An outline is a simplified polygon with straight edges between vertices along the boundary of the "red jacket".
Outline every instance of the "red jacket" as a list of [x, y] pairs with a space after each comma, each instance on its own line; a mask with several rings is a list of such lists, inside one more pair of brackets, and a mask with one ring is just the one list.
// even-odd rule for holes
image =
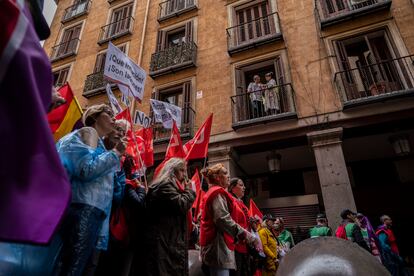
[[[247, 206], [242, 202], [244, 201], [234, 198], [235, 206], [238, 210], [235, 213], [235, 219], [234, 217], [235, 222], [239, 224], [240, 226], [246, 230], [249, 230], [248, 218], [249, 218], [248, 214], [248, 210]], [[237, 244], [236, 243], [235, 251], [239, 252], [240, 253], [246, 253], [248, 252], [247, 247], [245, 242], [241, 242]]]
[[[229, 212], [234, 221], [239, 215], [240, 209], [235, 207], [236, 203], [232, 195], [230, 194], [220, 186], [212, 186], [207, 192], [203, 198], [202, 205], [202, 213], [200, 225], [200, 241], [199, 239], [200, 246], [205, 246], [211, 243], [212, 240], [216, 237], [217, 233], [215, 222], [214, 224], [211, 208], [212, 203], [218, 195], [222, 195], [226, 198]], [[227, 246], [230, 250], [235, 250], [234, 237], [225, 232], [224, 231], [224, 239]]]
[[388, 241], [390, 245], [392, 252], [397, 253], [395, 254], [399, 255], [399, 250], [397, 245], [395, 236], [392, 230], [384, 226], [380, 226], [376, 232], [377, 237], [381, 232], [382, 232], [386, 234], [388, 238]]

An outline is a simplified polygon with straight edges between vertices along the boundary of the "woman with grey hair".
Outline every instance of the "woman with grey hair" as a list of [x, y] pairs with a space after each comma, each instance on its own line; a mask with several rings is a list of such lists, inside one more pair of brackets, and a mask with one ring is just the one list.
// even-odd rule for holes
[[188, 181], [186, 165], [185, 160], [178, 158], [170, 158], [165, 164], [152, 183], [149, 187], [146, 201], [147, 213], [145, 236], [146, 249], [147, 255], [146, 262], [146, 271], [142, 275], [188, 275], [188, 238], [189, 234], [188, 223], [191, 223], [191, 214], [189, 213], [196, 196], [195, 192], [191, 188], [191, 182]]

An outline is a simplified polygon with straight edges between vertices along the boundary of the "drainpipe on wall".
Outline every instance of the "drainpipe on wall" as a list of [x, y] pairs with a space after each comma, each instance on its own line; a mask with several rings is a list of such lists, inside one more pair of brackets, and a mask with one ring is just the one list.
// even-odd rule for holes
[[[143, 67], [141, 65], [143, 53], [144, 45], [144, 41], [146, 33], [147, 27], [148, 16], [149, 12], [150, 2], [152, 0], [147, 0], [146, 10], [145, 11], [144, 22], [142, 31], [142, 35], [139, 50], [139, 52], [137, 64], [141, 67]], [[133, 98], [131, 106], [131, 118], [134, 118], [135, 108], [136, 102], [135, 98]]]

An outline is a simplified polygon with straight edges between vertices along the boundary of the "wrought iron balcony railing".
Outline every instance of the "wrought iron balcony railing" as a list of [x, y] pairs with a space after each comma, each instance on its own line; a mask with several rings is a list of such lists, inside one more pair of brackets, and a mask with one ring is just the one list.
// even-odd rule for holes
[[192, 67], [196, 66], [197, 50], [197, 45], [193, 42], [182, 42], [182, 43], [166, 49], [162, 51], [152, 54], [150, 66], [150, 70], [149, 75], [154, 78], [155, 77], [170, 73], [171, 72], [182, 70], [186, 68]]
[[320, 22], [322, 28], [328, 26], [341, 22], [352, 19], [358, 16], [360, 16], [381, 10], [385, 10], [390, 8], [392, 0], [316, 0], [316, 6]]
[[243, 92], [231, 97], [232, 112], [233, 118], [233, 128], [237, 128], [267, 121], [279, 120], [282, 119], [296, 117], [296, 111], [294, 97], [294, 91], [291, 83], [285, 84], [262, 89], [254, 92]]
[[[194, 109], [188, 104], [182, 110], [182, 123], [181, 121], [180, 131], [181, 137], [186, 138], [190, 138], [194, 135], [194, 131], [195, 113]], [[168, 142], [170, 138], [171, 134], [171, 130], [169, 129], [165, 129], [162, 125], [161, 123], [156, 123], [153, 127], [153, 131], [154, 141], [157, 142]]]
[[375, 101], [390, 97], [410, 94], [414, 94], [414, 55], [383, 61], [368, 65], [337, 72], [334, 77], [334, 82], [343, 100], [345, 106], [357, 105], [362, 103]]
[[128, 34], [132, 34], [133, 27], [134, 23], [134, 18], [131, 16], [109, 24], [102, 27], [100, 32], [98, 44], [102, 44], [106, 42], [117, 38]]
[[103, 93], [105, 90], [106, 84], [109, 83], [105, 80], [104, 76], [103, 71], [93, 73], [87, 76], [85, 82], [83, 93], [83, 96], [87, 98]]
[[76, 55], [78, 46], [80, 41], [81, 40], [77, 38], [59, 44], [53, 47], [52, 46], [51, 58], [50, 56], [51, 61], [55, 61], [61, 59], [74, 55]]
[[169, 18], [174, 17], [189, 11], [192, 10], [197, 9], [197, 0], [168, 0], [159, 4], [159, 10], [158, 21], [160, 22]]
[[245, 23], [235, 26], [228, 28], [227, 31], [228, 51], [230, 55], [237, 52], [256, 47], [260, 45], [270, 43], [282, 39], [282, 34], [280, 28], [278, 15], [277, 11], [273, 13]]
[[61, 22], [64, 23], [69, 21], [75, 18], [83, 15], [87, 13], [88, 13], [91, 3], [91, 1], [84, 1], [79, 3], [78, 3], [67, 8], [66, 8]]

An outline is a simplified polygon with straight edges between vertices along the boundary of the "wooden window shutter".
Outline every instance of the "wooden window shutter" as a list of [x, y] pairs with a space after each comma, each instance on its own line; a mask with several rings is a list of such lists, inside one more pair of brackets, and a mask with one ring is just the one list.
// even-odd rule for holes
[[280, 56], [274, 60], [275, 74], [275, 78], [277, 85], [283, 85], [285, 82], [285, 77], [283, 69], [283, 63], [281, 58]]
[[193, 33], [194, 29], [193, 31], [193, 25], [194, 27], [193, 21], [190, 21], [186, 23], [185, 28], [185, 32], [186, 42], [193, 42], [194, 40]]
[[165, 49], [166, 39], [166, 32], [163, 30], [159, 30], [157, 36], [157, 41], [156, 52], [159, 52]]
[[190, 115], [191, 109], [190, 111], [191, 105], [191, 82], [187, 82], [183, 84], [183, 110], [182, 121], [182, 125], [185, 126], [189, 127], [189, 125], [191, 121], [191, 113]]
[[250, 105], [249, 96], [245, 94], [247, 90], [245, 82], [244, 73], [240, 68], [236, 68], [235, 71], [235, 79], [236, 97], [234, 98], [234, 102], [231, 104], [234, 104], [233, 109], [233, 118], [234, 122], [236, 122], [247, 119], [247, 114], [249, 114]]
[[104, 69], [105, 62], [106, 56], [106, 52], [105, 52], [97, 55], [94, 69], [93, 73], [102, 72]]

